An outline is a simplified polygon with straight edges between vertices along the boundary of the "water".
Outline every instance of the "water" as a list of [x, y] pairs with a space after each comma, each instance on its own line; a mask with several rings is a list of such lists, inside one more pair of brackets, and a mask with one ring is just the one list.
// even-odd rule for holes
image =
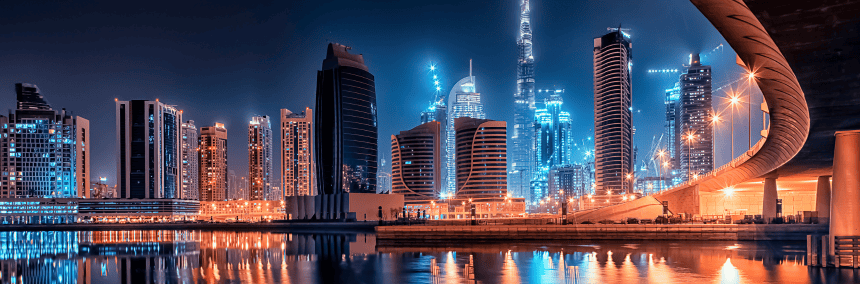
[[404, 246], [388, 243], [377, 245], [373, 233], [297, 234], [270, 232], [188, 231], [23, 232], [0, 232], [0, 282], [5, 283], [629, 283], [860, 283], [860, 270], [805, 267], [805, 242], [679, 242], [605, 241], [490, 244], [456, 244], [416, 246]]

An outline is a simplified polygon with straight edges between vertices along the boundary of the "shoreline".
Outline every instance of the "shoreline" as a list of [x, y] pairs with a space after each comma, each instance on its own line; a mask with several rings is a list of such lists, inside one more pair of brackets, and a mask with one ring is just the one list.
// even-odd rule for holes
[[0, 232], [17, 231], [106, 231], [139, 230], [196, 230], [217, 231], [221, 230], [232, 231], [273, 231], [296, 232], [358, 232], [374, 232], [377, 222], [287, 222], [283, 223], [137, 223], [115, 224], [56, 224], [22, 225], [15, 224], [0, 225]]

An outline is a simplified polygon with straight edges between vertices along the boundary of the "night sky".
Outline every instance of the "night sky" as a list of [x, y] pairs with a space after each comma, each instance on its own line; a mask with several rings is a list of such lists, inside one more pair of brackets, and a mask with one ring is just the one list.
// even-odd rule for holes
[[[224, 122], [229, 132], [229, 167], [241, 176], [247, 175], [247, 125], [252, 115], [272, 116], [276, 154], [279, 149], [279, 108], [297, 111], [314, 106], [316, 71], [320, 69], [328, 41], [353, 46], [352, 53], [362, 53], [371, 73], [375, 75], [380, 129], [380, 154], [390, 158], [390, 135], [419, 125], [419, 114], [433, 97], [433, 85], [428, 73], [431, 62], [438, 65], [445, 93], [459, 79], [468, 75], [468, 59], [473, 59], [478, 92], [482, 93], [488, 119], [512, 121], [516, 71], [519, 0], [495, 1], [284, 1], [250, 4], [245, 1], [228, 1], [218, 4], [190, 1], [158, 1], [48, 4], [25, 1], [3, 4], [0, 17], [0, 110], [15, 109], [15, 82], [35, 83], [54, 109], [64, 108], [91, 121], [93, 177], [106, 176], [112, 184], [116, 175], [115, 100], [154, 99], [177, 106], [200, 127]], [[678, 77], [646, 73], [647, 69], [680, 68], [691, 52], [708, 53], [722, 43], [726, 48], [710, 53], [703, 62], [714, 67], [714, 88], [742, 75], [743, 70], [735, 64], [735, 54], [717, 32], [689, 1], [535, 1], [531, 3], [537, 88], [564, 88], [564, 109], [572, 113], [575, 137], [582, 140], [593, 134], [592, 38], [605, 34], [608, 27], [632, 28], [634, 121], [640, 161], [650, 147], [652, 138], [663, 131], [665, 89]], [[718, 167], [729, 159], [727, 126], [718, 132]], [[746, 115], [736, 125], [736, 152], [746, 150]], [[715, 106], [719, 112], [725, 107], [721, 102], [722, 92], [715, 92]], [[753, 112], [753, 131], [760, 129], [760, 112]], [[279, 155], [275, 155], [275, 173], [279, 167]], [[754, 100], [753, 109], [757, 110], [760, 99]]]

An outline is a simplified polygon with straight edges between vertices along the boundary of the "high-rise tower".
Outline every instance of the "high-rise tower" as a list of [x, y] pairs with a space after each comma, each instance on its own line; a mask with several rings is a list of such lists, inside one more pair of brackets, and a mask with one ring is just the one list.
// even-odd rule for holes
[[317, 195], [314, 185], [315, 183], [313, 147], [314, 143], [313, 138], [313, 113], [310, 108], [306, 108], [302, 113], [294, 113], [287, 109], [281, 109], [281, 174], [280, 178], [282, 185], [282, 189], [285, 196], [300, 196]]
[[675, 82], [673, 88], [665, 89], [665, 98], [666, 118], [664, 124], [664, 135], [666, 143], [666, 150], [664, 156], [660, 158], [660, 162], [659, 169], [664, 177], [670, 177], [669, 184], [675, 184], [682, 181], [676, 177], [679, 160], [679, 140], [681, 136], [679, 130], [680, 102], [680, 87], [679, 82]]
[[119, 198], [149, 199], [154, 198], [181, 198], [181, 159], [182, 141], [181, 136], [182, 113], [173, 106], [166, 105], [158, 101], [139, 100], [116, 101], [118, 161], [117, 166], [117, 193]]
[[227, 131], [223, 123], [215, 123], [215, 126], [203, 127], [201, 130], [199, 146], [200, 147], [199, 172], [200, 191], [199, 195], [200, 201], [223, 201], [227, 199], [228, 180], [227, 147]]
[[481, 94], [476, 92], [476, 87], [475, 76], [472, 76], [472, 63], [470, 59], [469, 76], [458, 81], [454, 86], [448, 96], [447, 135], [447, 140], [445, 144], [447, 156], [447, 180], [448, 194], [452, 196], [457, 191], [456, 170], [456, 154], [455, 149], [456, 137], [455, 118], [466, 117], [481, 119], [485, 119], [485, 115], [481, 98]]
[[572, 164], [571, 156], [572, 152], [571, 126], [571, 118], [568, 112], [561, 111], [563, 90], [546, 90], [550, 97], [544, 102], [545, 108], [536, 109], [534, 120], [534, 150], [533, 154], [535, 163], [533, 170], [533, 177], [530, 184], [530, 191], [525, 197], [532, 202], [537, 202], [548, 195], [549, 184], [548, 180], [550, 171], [557, 166]]
[[272, 200], [272, 196], [268, 196], [272, 188], [273, 171], [272, 150], [272, 133], [270, 120], [268, 116], [254, 116], [249, 123], [248, 130], [249, 178], [249, 200]]
[[594, 76], [595, 158], [596, 195], [610, 195], [607, 205], [621, 200], [620, 195], [632, 192], [633, 188], [632, 183], [633, 165], [632, 124], [632, 83], [631, 79], [632, 63], [632, 44], [629, 39], [629, 35], [619, 28], [601, 37], [594, 38], [593, 60]]
[[192, 119], [181, 124], [182, 129], [181, 146], [182, 159], [181, 164], [181, 189], [179, 198], [191, 200], [199, 200], [199, 157], [198, 152], [199, 132]]
[[678, 169], [683, 180], [687, 180], [695, 176], [709, 172], [714, 169], [713, 140], [713, 130], [712, 117], [714, 113], [712, 104], [711, 67], [706, 65], [702, 65], [698, 53], [690, 56], [690, 65], [680, 77], [680, 112], [678, 129], [679, 139], [679, 149], [680, 165]]
[[531, 181], [534, 164], [533, 156], [533, 120], [535, 108], [535, 100], [534, 59], [532, 49], [532, 33], [530, 25], [530, 15], [529, 0], [522, 0], [520, 15], [520, 26], [519, 37], [517, 41], [518, 52], [517, 73], [517, 91], [514, 97], [514, 126], [511, 138], [511, 171], [509, 175], [510, 184], [509, 188], [516, 197], [524, 197]]

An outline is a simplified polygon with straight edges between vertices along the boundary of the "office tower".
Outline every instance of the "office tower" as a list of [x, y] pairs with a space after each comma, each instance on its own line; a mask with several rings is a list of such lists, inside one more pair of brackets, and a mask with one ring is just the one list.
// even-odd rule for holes
[[287, 109], [281, 109], [281, 173], [280, 177], [282, 184], [282, 188], [285, 196], [299, 196], [316, 195], [315, 182], [314, 152], [313, 113], [310, 108], [306, 108], [302, 113], [294, 113]]
[[673, 88], [665, 90], [665, 97], [666, 119], [664, 125], [665, 153], [663, 157], [659, 157], [659, 169], [663, 176], [670, 178], [669, 184], [675, 184], [681, 182], [681, 179], [675, 180], [675, 171], [679, 166], [680, 136], [678, 118], [680, 115], [680, 86], [679, 82], [675, 82]]
[[514, 96], [514, 126], [511, 141], [511, 165], [512, 171], [509, 178], [510, 184], [509, 188], [516, 197], [526, 197], [530, 182], [533, 178], [534, 164], [534, 136], [533, 121], [535, 109], [535, 86], [534, 69], [535, 65], [532, 50], [532, 33], [530, 25], [530, 9], [528, 0], [522, 0], [520, 15], [520, 32], [517, 42], [518, 52], [517, 75], [517, 92]]
[[181, 124], [182, 133], [181, 144], [181, 153], [182, 157], [181, 174], [182, 181], [180, 194], [179, 198], [189, 200], [199, 200], [199, 161], [198, 150], [199, 136], [198, 131], [192, 119]]
[[90, 136], [89, 121], [80, 117], [70, 115], [64, 110], [54, 111], [41, 94], [37, 85], [26, 83], [15, 84], [17, 99], [17, 109], [8, 116], [0, 116], [0, 198], [63, 198], [90, 197], [89, 185], [90, 165], [89, 136]]
[[436, 200], [442, 188], [443, 157], [441, 153], [442, 148], [441, 123], [437, 121], [432, 121], [420, 125], [408, 131], [402, 131], [397, 135], [391, 135], [392, 167], [391, 177], [392, 183], [392, 193], [404, 195], [405, 202]]
[[503, 200], [507, 195], [506, 122], [466, 117], [456, 118], [456, 168], [457, 186], [456, 197], [474, 199], [475, 202], [480, 202], [494, 200]]
[[158, 101], [141, 100], [121, 101], [116, 100], [118, 158], [117, 171], [118, 198], [131, 198], [135, 199], [154, 198], [180, 198], [181, 179], [181, 129], [182, 113], [173, 106], [166, 105]]
[[447, 161], [447, 195], [453, 195], [457, 190], [456, 165], [456, 154], [455, 150], [456, 136], [455, 119], [463, 117], [468, 117], [478, 119], [484, 119], [485, 115], [481, 98], [481, 94], [476, 92], [476, 85], [475, 76], [472, 76], [472, 62], [470, 59], [469, 76], [458, 81], [451, 90], [448, 96], [447, 134], [447, 141], [445, 142]]
[[215, 123], [215, 126], [205, 127], [201, 128], [199, 146], [200, 150], [199, 152], [200, 156], [199, 163], [200, 167], [199, 171], [200, 193], [199, 192], [200, 201], [223, 201], [227, 199], [228, 174], [227, 159], [227, 131], [222, 123]]
[[[632, 45], [628, 35], [620, 29], [613, 29], [613, 31], [601, 37], [594, 38], [593, 60], [594, 70], [595, 159], [596, 188], [599, 195], [606, 194], [616, 196], [632, 192], [633, 154], [632, 135], [632, 86], [631, 81], [632, 59]], [[631, 178], [626, 177], [631, 174]]]
[[678, 129], [680, 134], [679, 149], [680, 165], [678, 169], [683, 179], [687, 180], [695, 176], [709, 172], [714, 169], [713, 152], [713, 130], [712, 117], [714, 113], [712, 105], [711, 72], [711, 66], [702, 65], [698, 54], [692, 54], [690, 60], [690, 65], [680, 77], [680, 112]]
[[554, 166], [549, 172], [549, 196], [561, 200], [569, 198], [579, 197], [590, 194], [591, 180], [590, 175], [591, 171], [588, 165], [576, 164], [574, 165], [568, 165]]
[[571, 130], [571, 118], [568, 112], [561, 111], [563, 90], [547, 90], [549, 97], [544, 103], [544, 107], [536, 110], [533, 124], [534, 138], [533, 154], [535, 163], [533, 170], [533, 176], [530, 183], [531, 193], [527, 194], [530, 198], [528, 200], [534, 203], [549, 195], [548, 181], [550, 170], [556, 166], [571, 164], [572, 147]]
[[271, 180], [273, 176], [272, 145], [272, 135], [271, 124], [268, 116], [255, 116], [249, 123], [248, 137], [249, 173], [249, 200], [269, 200], [272, 185]]
[[348, 46], [332, 43], [328, 45], [327, 55], [317, 76], [316, 112], [314, 119], [314, 155], [318, 190], [320, 194], [361, 193], [376, 193], [377, 157], [377, 141], [378, 137], [377, 112], [374, 76], [369, 72], [362, 55], [350, 54]]

